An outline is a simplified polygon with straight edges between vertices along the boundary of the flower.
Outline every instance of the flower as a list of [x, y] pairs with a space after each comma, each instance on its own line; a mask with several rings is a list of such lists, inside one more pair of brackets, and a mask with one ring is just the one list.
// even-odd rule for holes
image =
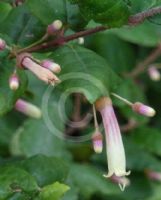
[[52, 35], [56, 33], [55, 32], [59, 31], [62, 27], [63, 23], [62, 25], [62, 21], [58, 20], [55, 20], [52, 24], [48, 25], [47, 29], [47, 33], [48, 35]]
[[20, 54], [17, 59], [17, 65], [21, 67], [27, 68], [28, 69], [34, 74], [41, 80], [45, 82], [45, 83], [49, 83], [53, 85], [60, 82], [59, 78], [55, 75], [48, 69], [44, 68], [35, 61], [33, 59], [30, 54], [24, 53], [25, 54]]
[[0, 51], [3, 51], [6, 47], [6, 42], [2, 39], [0, 37]]
[[159, 71], [155, 66], [152, 66], [148, 68], [148, 73], [151, 79], [151, 80], [155, 81], [159, 81], [161, 79], [161, 75]]
[[132, 107], [133, 111], [145, 116], [152, 117], [156, 114], [156, 111], [152, 108], [139, 102], [137, 102], [133, 104]]
[[122, 176], [124, 177], [119, 177], [114, 175], [110, 177], [110, 179], [113, 183], [117, 183], [119, 186], [122, 192], [123, 190], [124, 192], [125, 187], [129, 186], [130, 184], [130, 180], [126, 177]]
[[126, 172], [126, 161], [124, 148], [121, 135], [119, 126], [114, 112], [111, 99], [108, 97], [101, 97], [96, 103], [96, 107], [100, 112], [102, 117], [105, 130], [106, 141], [106, 145], [108, 162], [108, 174], [103, 176], [106, 177], [111, 177], [112, 175], [121, 176], [129, 175], [130, 173], [131, 172]]
[[145, 173], [149, 179], [154, 180], [161, 182], [161, 172], [157, 172], [150, 170], [145, 170]]
[[50, 60], [44, 60], [41, 62], [41, 66], [50, 70], [55, 73], [59, 73], [61, 70], [60, 64], [59, 66], [57, 63], [56, 63]]
[[16, 73], [15, 73], [13, 74], [12, 74], [9, 80], [9, 85], [11, 90], [17, 90], [19, 87], [19, 79]]
[[28, 102], [21, 99], [17, 100], [17, 101], [15, 105], [15, 109], [20, 112], [30, 117], [37, 118], [41, 118], [42, 114], [40, 109], [36, 106]]
[[101, 133], [96, 131], [93, 135], [92, 137], [93, 147], [95, 152], [99, 154], [100, 153], [102, 152], [103, 146], [103, 141], [102, 134]]

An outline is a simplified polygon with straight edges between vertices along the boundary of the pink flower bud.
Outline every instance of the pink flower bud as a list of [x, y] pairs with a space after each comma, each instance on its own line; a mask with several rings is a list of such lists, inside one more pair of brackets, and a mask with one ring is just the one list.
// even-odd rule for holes
[[6, 42], [2, 39], [0, 37], [0, 51], [3, 51], [6, 47]]
[[155, 66], [150, 66], [152, 67], [149, 67], [148, 71], [149, 77], [150, 75], [151, 80], [155, 81], [159, 81], [161, 79], [161, 75], [159, 71]]
[[56, 63], [50, 60], [45, 60], [43, 61], [42, 61], [41, 65], [45, 68], [46, 68], [55, 73], [59, 73], [61, 70], [60, 64], [59, 66], [57, 63]]
[[122, 176], [124, 177], [119, 177], [115, 175], [114, 174], [111, 178], [110, 176], [110, 180], [114, 183], [118, 184], [122, 192], [123, 190], [124, 192], [125, 187], [129, 186], [130, 184], [130, 180], [126, 177]]
[[139, 102], [137, 102], [133, 104], [132, 107], [133, 111], [145, 116], [152, 117], [153, 117], [156, 113], [154, 109]]
[[95, 132], [92, 137], [93, 147], [95, 152], [99, 154], [100, 153], [102, 153], [103, 147], [103, 141], [102, 134], [99, 132]]
[[61, 29], [63, 24], [61, 23], [63, 22], [59, 20], [55, 20], [52, 24], [48, 25], [47, 30], [47, 32], [49, 35], [56, 34], [54, 33]]
[[10, 89], [15, 91], [16, 90], [19, 88], [19, 79], [17, 75], [18, 74], [13, 73], [15, 74], [12, 74], [9, 80], [9, 83]]
[[149, 179], [161, 182], [161, 172], [157, 172], [149, 170], [145, 170], [145, 173]]
[[18, 7], [19, 6], [23, 4], [24, 0], [16, 0], [15, 3]]
[[17, 101], [15, 105], [15, 109], [20, 112], [30, 117], [36, 118], [40, 118], [42, 115], [41, 110], [37, 107], [36, 106], [21, 99], [17, 100]]

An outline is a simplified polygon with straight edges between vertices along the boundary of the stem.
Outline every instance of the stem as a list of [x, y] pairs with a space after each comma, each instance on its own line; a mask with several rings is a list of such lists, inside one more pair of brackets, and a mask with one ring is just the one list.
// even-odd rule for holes
[[151, 17], [157, 14], [161, 13], [161, 7], [156, 7], [151, 9], [150, 9], [146, 11], [144, 11], [133, 16], [130, 16], [128, 22], [129, 25], [136, 25], [142, 23], [146, 18]]
[[159, 44], [159, 45], [156, 49], [152, 51], [150, 55], [142, 62], [138, 64], [134, 70], [130, 73], [127, 75], [134, 78], [135, 77], [140, 74], [144, 72], [147, 67], [158, 58], [161, 54], [161, 44]]
[[96, 114], [96, 110], [94, 104], [93, 105], [93, 111], [94, 119], [94, 123], [96, 131], [99, 131], [99, 127]]
[[75, 94], [75, 100], [74, 109], [73, 116], [72, 117], [73, 121], [80, 121], [81, 119], [81, 94], [77, 93], [79, 94]]
[[35, 46], [43, 42], [48, 38], [48, 34], [45, 34], [44, 36], [37, 41], [26, 47], [17, 51], [17, 53], [21, 53], [23, 49], [23, 52], [28, 51], [26, 50], [30, 49]]
[[126, 103], [127, 105], [132, 106], [134, 104], [132, 103], [126, 99], [122, 97], [121, 97], [118, 95], [114, 93], [112, 93], [110, 94], [122, 101]]
[[[26, 51], [28, 52], [32, 52], [39, 51], [44, 49], [48, 49], [48, 48], [60, 46], [64, 44], [65, 43], [78, 38], [80, 37], [84, 37], [98, 32], [103, 31], [109, 28], [110, 27], [101, 26], [100, 26], [90, 29], [78, 32], [71, 35], [67, 36], [66, 37], [62, 36], [54, 40], [44, 43], [37, 45], [27, 49], [22, 49], [18, 52], [21, 53]], [[161, 7], [156, 7], [143, 12], [137, 14], [129, 17], [128, 22], [127, 24], [131, 26], [140, 24], [141, 23], [147, 18], [155, 15], [161, 13]]]

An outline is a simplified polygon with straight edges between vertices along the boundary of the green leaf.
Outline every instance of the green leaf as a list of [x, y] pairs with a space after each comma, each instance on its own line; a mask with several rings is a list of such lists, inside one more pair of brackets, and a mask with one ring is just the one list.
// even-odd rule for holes
[[29, 0], [31, 1], [27, 1], [27, 5], [32, 13], [45, 24], [47, 25], [53, 22], [53, 21], [58, 19], [63, 21], [63, 23], [66, 19], [66, 7], [64, 1], [65, 0], [58, 0], [60, 1], [54, 0]]
[[[46, 25], [50, 24], [55, 20], [59, 19], [60, 20], [69, 25], [67, 26], [75, 30], [80, 30], [86, 25], [88, 21], [83, 17], [78, 6], [79, 5], [73, 5], [67, 0], [58, 0], [60, 1], [54, 0], [31, 0], [27, 2], [27, 5], [30, 10], [34, 16], [36, 16], [42, 23]], [[48, 12], [48, 15], [46, 15], [46, 12]]]
[[[41, 38], [45, 31], [45, 28], [39, 20], [32, 15], [31, 14], [25, 5], [18, 7], [11, 10], [11, 11], [2, 23], [0, 23], [1, 29], [0, 28], [0, 33], [2, 33], [8, 35], [14, 42], [14, 44], [16, 44], [24, 46], [28, 45], [35, 41], [36, 41], [40, 38]], [[0, 19], [1, 17], [1, 11], [0, 13]]]
[[82, 15], [80, 11], [80, 10], [79, 6], [75, 4], [75, 5], [70, 3], [68, 0], [65, 0], [66, 4], [67, 21], [69, 27], [73, 29], [74, 30], [81, 30], [86, 26], [88, 22]]
[[106, 32], [104, 33], [98, 33], [93, 36], [91, 36], [88, 38], [87, 43], [88, 47], [93, 50], [100, 55], [104, 57], [107, 61], [107, 62], [111, 67], [113, 69], [118, 73], [122, 74], [126, 73], [134, 68], [136, 64], [136, 58], [135, 54], [136, 54], [132, 46], [132, 45], [116, 36], [116, 35]]
[[118, 186], [109, 181], [102, 176], [103, 172], [99, 172], [99, 169], [96, 169], [95, 167], [88, 165], [87, 165], [76, 164], [71, 166], [71, 169], [69, 177], [72, 179], [74, 185], [78, 187], [80, 191], [80, 196], [81, 194], [82, 199], [88, 199], [93, 195], [96, 193], [101, 193], [105, 195], [114, 194], [120, 194], [121, 192], [118, 187]]
[[36, 155], [38, 156], [34, 156], [26, 160], [22, 161], [23, 162], [19, 165], [22, 167], [34, 177], [37, 181], [38, 185], [42, 187], [43, 186], [51, 184], [57, 181], [62, 182], [66, 179], [68, 172], [68, 165], [62, 160], [58, 158], [54, 157], [49, 157], [42, 155]]
[[89, 20], [94, 19], [96, 22], [101, 23], [105, 25], [107, 25], [111, 27], [117, 27], [121, 26], [126, 23], [130, 14], [129, 8], [127, 4], [124, 0], [119, 0], [115, 1], [111, 0], [104, 0], [100, 1], [94, 0], [77, 0], [76, 2], [80, 7], [82, 13], [85, 18]]
[[39, 189], [35, 180], [32, 176], [25, 171], [19, 168], [13, 167], [4, 167], [0, 169], [1, 172], [0, 177], [0, 199], [4, 199], [3, 200], [9, 197], [15, 193], [17, 191], [21, 191], [27, 193], [31, 193], [37, 191]]
[[11, 145], [11, 151], [13, 155], [19, 155], [32, 156], [38, 154], [43, 154], [49, 156], [64, 157], [65, 155], [66, 159], [70, 159], [70, 154], [66, 151], [65, 146], [65, 141], [58, 138], [57, 137], [58, 133], [54, 132], [55, 133], [50, 132], [43, 120], [39, 120], [29, 119], [31, 120], [26, 120], [24, 124], [17, 130], [13, 137], [13, 139]]
[[155, 156], [150, 153], [145, 151], [130, 138], [129, 137], [127, 138], [124, 137], [124, 142], [127, 159], [127, 167], [132, 170], [142, 171], [149, 168], [155, 171], [160, 171], [161, 167], [161, 163], [160, 162]]
[[56, 62], [60, 64], [62, 68], [62, 72], [60, 78], [63, 82], [59, 86], [64, 90], [62, 91], [67, 91], [67, 88], [70, 92], [73, 91], [82, 92], [91, 103], [95, 102], [98, 98], [105, 95], [109, 95], [109, 92], [115, 88], [120, 81], [120, 80], [116, 74], [111, 70], [105, 60], [101, 57], [92, 51], [89, 50], [85, 48], [73, 45], [69, 45], [60, 48], [53, 53], [50, 57], [54, 59]]
[[141, 128], [136, 129], [133, 131], [131, 136], [133, 141], [142, 148], [146, 150], [159, 156], [161, 156], [161, 133], [158, 129], [145, 127], [141, 127]]
[[1, 18], [0, 16], [0, 21], [1, 23], [4, 19], [5, 21], [5, 19], [11, 10], [12, 8], [8, 3], [0, 2], [0, 14]]
[[70, 189], [67, 185], [59, 183], [60, 182], [57, 182], [51, 185], [49, 185], [43, 188], [40, 194], [40, 199], [43, 200], [61, 200], [61, 197]]
[[143, 1], [137, 0], [132, 0], [131, 3], [131, 9], [132, 13], [138, 13], [142, 11], [144, 11], [153, 7], [154, 6], [156, 6], [156, 1], [158, 0], [147, 0], [149, 1], [145, 0], [141, 0]]
[[139, 25], [132, 27], [125, 27], [118, 29], [117, 29], [109, 31], [115, 34], [121, 38], [125, 40], [133, 43], [136, 44], [148, 47], [154, 47], [159, 44], [161, 37], [160, 38], [161, 32], [161, 26], [156, 24], [145, 21], [145, 22]]
[[11, 140], [13, 133], [19, 126], [23, 119], [22, 120], [22, 116], [21, 119], [18, 112], [11, 112], [6, 115], [0, 118], [0, 153], [2, 156], [6, 156], [10, 154], [9, 149], [10, 140]]
[[17, 100], [18, 99], [22, 96], [25, 90], [27, 85], [27, 81], [26, 76], [24, 72], [25, 71], [19, 70], [17, 71], [18, 77], [19, 75], [20, 82], [20, 86], [18, 90], [14, 91], [12, 91], [9, 87], [9, 79], [14, 70], [13, 67], [13, 63], [9, 63], [8, 61], [3, 60], [3, 62], [0, 62], [0, 69], [1, 67], [0, 76], [0, 116], [4, 115], [6, 113], [12, 109], [14, 105]]

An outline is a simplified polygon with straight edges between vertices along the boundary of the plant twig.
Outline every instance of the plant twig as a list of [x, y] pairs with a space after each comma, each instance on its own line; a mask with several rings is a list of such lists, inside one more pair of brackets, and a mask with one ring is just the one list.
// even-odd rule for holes
[[[103, 31], [110, 28], [111, 27], [100, 26], [90, 29], [81, 31], [68, 36], [62, 36], [48, 42], [43, 43], [32, 47], [27, 49], [25, 47], [25, 51], [26, 51], [29, 52], [33, 52], [42, 50], [63, 45], [65, 43], [78, 38], [80, 37], [84, 37], [98, 32]], [[161, 13], [161, 7], [157, 7], [150, 9], [146, 11], [142, 12], [132, 16], [130, 16], [127, 24], [131, 26], [140, 24], [141, 23], [147, 18], [155, 15]], [[24, 50], [22, 48], [19, 52], [20, 53], [24, 52]]]
[[151, 52], [149, 56], [146, 58], [145, 59], [145, 60], [141, 62], [136, 66], [132, 72], [128, 74], [128, 76], [133, 77], [133, 78], [140, 74], [144, 72], [147, 67], [158, 58], [161, 54], [161, 44], [159, 44], [159, 46]]

